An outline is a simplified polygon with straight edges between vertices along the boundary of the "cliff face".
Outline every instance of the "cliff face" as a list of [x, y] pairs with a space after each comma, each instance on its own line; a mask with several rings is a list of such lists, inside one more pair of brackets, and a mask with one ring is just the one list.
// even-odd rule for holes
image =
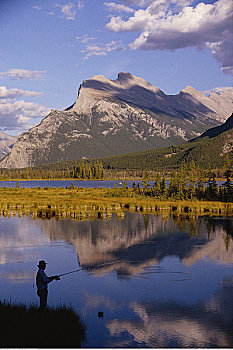
[[114, 155], [177, 144], [198, 136], [210, 127], [214, 127], [222, 123], [231, 115], [233, 108], [233, 90], [229, 89], [219, 95], [213, 93], [208, 97], [188, 86], [177, 95], [166, 95], [158, 88], [153, 86], [141, 78], [136, 77], [128, 73], [120, 72], [116, 80], [110, 80], [102, 76], [96, 76], [81, 83], [77, 100], [72, 106], [63, 111], [52, 110], [50, 114], [37, 126], [20, 136], [12, 149], [11, 153], [0, 163], [0, 167], [17, 168], [31, 166], [66, 160]]
[[207, 138], [211, 139], [218, 136], [227, 131], [233, 131], [233, 113], [226, 121], [226, 122], [219, 126], [209, 129], [198, 138], [195, 141], [206, 137]]
[[0, 132], [0, 159], [4, 157], [8, 154], [10, 153], [11, 149], [17, 138], [14, 136], [8, 135], [2, 132]]

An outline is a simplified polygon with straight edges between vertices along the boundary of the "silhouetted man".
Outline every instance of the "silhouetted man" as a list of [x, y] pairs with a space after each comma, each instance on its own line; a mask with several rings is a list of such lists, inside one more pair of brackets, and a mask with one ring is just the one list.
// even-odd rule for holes
[[41, 309], [45, 308], [47, 304], [48, 289], [47, 284], [54, 280], [60, 280], [59, 276], [54, 276], [48, 277], [44, 271], [46, 268], [46, 263], [44, 260], [40, 260], [38, 266], [39, 269], [36, 276], [37, 294], [40, 298], [40, 309]]

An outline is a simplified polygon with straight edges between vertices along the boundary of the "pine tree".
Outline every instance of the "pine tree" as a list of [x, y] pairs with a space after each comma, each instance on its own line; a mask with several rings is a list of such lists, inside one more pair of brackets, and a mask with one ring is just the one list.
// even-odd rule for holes
[[196, 189], [196, 195], [198, 200], [200, 200], [204, 198], [205, 188], [205, 175], [203, 169], [200, 169], [199, 165], [198, 164], [196, 172], [197, 176]]
[[225, 174], [224, 174], [226, 178], [226, 182], [223, 184], [224, 188], [225, 188], [223, 197], [224, 201], [233, 201], [233, 186], [231, 182], [231, 170], [226, 170]]
[[148, 174], [147, 169], [144, 174], [144, 176], [142, 180], [143, 193], [146, 194], [147, 194], [148, 190], [150, 186], [148, 176]]
[[181, 200], [185, 199], [186, 191], [186, 167], [185, 163], [183, 163], [177, 174], [177, 193], [176, 197]]
[[189, 198], [192, 200], [194, 199], [195, 195], [195, 191], [196, 175], [196, 167], [194, 161], [192, 160], [190, 167], [188, 179], [189, 184], [188, 189]]
[[177, 184], [177, 177], [175, 172], [174, 170], [171, 174], [170, 179], [168, 190], [169, 197], [175, 198], [177, 194], [178, 189]]
[[161, 189], [161, 193], [162, 197], [167, 198], [168, 192], [165, 178], [164, 176], [161, 181], [160, 187]]
[[206, 190], [207, 198], [205, 199], [210, 200], [217, 200], [218, 198], [218, 188], [217, 183], [215, 177], [216, 179], [216, 174], [213, 172], [211, 177], [210, 177], [208, 181], [208, 185]]
[[161, 195], [161, 178], [159, 173], [157, 173], [156, 176], [155, 183], [154, 183], [152, 191], [153, 191], [153, 196], [156, 196], [154, 197], [159, 198]]

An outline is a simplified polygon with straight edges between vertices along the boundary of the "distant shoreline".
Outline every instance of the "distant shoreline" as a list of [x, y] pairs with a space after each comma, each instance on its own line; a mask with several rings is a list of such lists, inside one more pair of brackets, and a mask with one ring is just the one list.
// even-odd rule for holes
[[[50, 178], [46, 179], [42, 178], [36, 179], [20, 179], [22, 178], [16, 179], [0, 179], [0, 181], [8, 182], [11, 181], [53, 181], [73, 181], [71, 182], [80, 181], [88, 181], [86, 182], [95, 181], [115, 181], [119, 182], [130, 181], [141, 181], [144, 179], [141, 177], [139, 178], [127, 178], [123, 179], [115, 178], [109, 178], [95, 179], [91, 179], [65, 178], [56, 178], [52, 179]], [[225, 178], [216, 178], [216, 181], [225, 181]], [[148, 181], [156, 181], [154, 178], [150, 179], [149, 177]], [[170, 177], [165, 177], [165, 180], [168, 181], [170, 180]]]

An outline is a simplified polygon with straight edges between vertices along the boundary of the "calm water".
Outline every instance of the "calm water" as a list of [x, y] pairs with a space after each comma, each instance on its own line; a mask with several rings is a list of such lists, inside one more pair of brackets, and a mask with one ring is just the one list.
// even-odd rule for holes
[[[102, 187], [107, 188], [114, 188], [114, 186], [121, 187], [124, 180], [28, 180], [24, 180], [19, 182], [18, 180], [18, 185], [22, 188], [42, 187], [40, 188], [49, 187], [59, 188], [64, 187], [69, 187], [73, 183], [75, 187], [92, 188], [98, 188]], [[0, 181], [0, 187], [16, 187], [17, 181]], [[132, 188], [134, 182], [141, 184], [141, 180], [130, 180], [126, 181], [128, 188]], [[217, 185], [221, 185], [225, 181], [217, 181]], [[150, 185], [153, 186], [156, 181], [149, 181]], [[166, 180], [167, 185], [168, 187], [170, 181]]]
[[[60, 281], [55, 281], [49, 284], [49, 306], [63, 304], [72, 305], [87, 325], [87, 340], [84, 347], [233, 347], [233, 243], [231, 235], [233, 231], [233, 218], [224, 218], [174, 219], [168, 216], [131, 213], [127, 212], [122, 221], [114, 214], [110, 220], [99, 220], [78, 222], [70, 220], [51, 220], [34, 219], [30, 216], [5, 218], [0, 216], [0, 299], [20, 303], [38, 303], [34, 282], [38, 260], [45, 259], [48, 263], [46, 271], [48, 275], [65, 273], [81, 267], [82, 271], [62, 277]], [[100, 310], [104, 313], [103, 319], [96, 316]]]
[[[114, 188], [115, 184], [119, 187], [123, 185], [121, 180], [67, 180], [24, 180], [22, 181], [18, 181], [19, 186], [23, 188], [40, 187], [42, 188], [47, 187], [56, 187], [54, 188], [68, 187], [73, 183], [75, 187], [92, 188], [98, 188], [102, 187], [107, 188]], [[16, 187], [17, 183], [17, 181], [0, 181], [0, 187]], [[132, 187], [134, 181], [129, 180], [131, 181], [127, 181], [127, 186]]]

